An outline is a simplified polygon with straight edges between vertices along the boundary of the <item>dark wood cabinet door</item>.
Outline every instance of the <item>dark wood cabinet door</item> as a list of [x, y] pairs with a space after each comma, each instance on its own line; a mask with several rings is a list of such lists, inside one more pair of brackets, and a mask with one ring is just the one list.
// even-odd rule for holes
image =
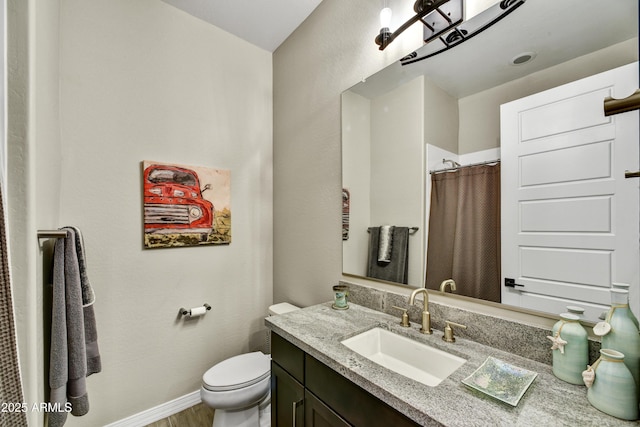
[[315, 396], [307, 390], [305, 392], [305, 427], [350, 427], [350, 424], [343, 419], [321, 401]]
[[304, 398], [304, 386], [289, 374], [276, 363], [272, 361], [271, 368], [271, 398], [272, 426], [277, 427], [304, 427], [304, 409], [305, 405]]

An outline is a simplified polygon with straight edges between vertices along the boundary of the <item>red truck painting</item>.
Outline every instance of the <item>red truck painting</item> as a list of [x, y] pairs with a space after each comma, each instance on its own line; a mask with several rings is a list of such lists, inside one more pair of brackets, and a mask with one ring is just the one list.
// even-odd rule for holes
[[210, 183], [201, 188], [199, 178], [195, 171], [185, 168], [168, 165], [152, 164], [144, 169], [144, 221], [145, 233], [172, 234], [199, 234], [204, 242], [211, 232], [212, 234], [214, 221], [214, 207], [211, 202], [203, 198], [202, 193], [211, 188]]

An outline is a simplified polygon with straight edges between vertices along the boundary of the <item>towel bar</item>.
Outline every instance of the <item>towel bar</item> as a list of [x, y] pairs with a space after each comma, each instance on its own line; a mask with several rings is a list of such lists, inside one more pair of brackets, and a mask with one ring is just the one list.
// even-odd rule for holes
[[[409, 233], [412, 234], [413, 234], [419, 230], [419, 227], [410, 227], [409, 229]], [[367, 227], [367, 232], [369, 233], [371, 228], [370, 226], [368, 229]]]
[[50, 239], [65, 238], [69, 235], [68, 234], [67, 230], [37, 230], [37, 235], [39, 239]]

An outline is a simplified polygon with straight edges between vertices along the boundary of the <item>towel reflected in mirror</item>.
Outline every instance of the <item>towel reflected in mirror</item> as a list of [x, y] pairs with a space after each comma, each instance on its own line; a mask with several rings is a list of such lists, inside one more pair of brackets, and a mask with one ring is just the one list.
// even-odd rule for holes
[[407, 284], [408, 278], [409, 227], [387, 226], [369, 227], [369, 244], [367, 274], [368, 277], [399, 283]]

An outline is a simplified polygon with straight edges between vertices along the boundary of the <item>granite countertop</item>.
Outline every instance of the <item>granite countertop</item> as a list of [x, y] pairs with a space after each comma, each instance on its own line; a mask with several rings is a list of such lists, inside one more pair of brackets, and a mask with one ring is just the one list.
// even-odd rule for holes
[[[575, 386], [557, 379], [552, 373], [551, 366], [457, 337], [455, 344], [442, 341], [442, 331], [435, 330], [431, 336], [419, 333], [420, 325], [412, 322], [411, 329], [399, 326], [399, 318], [351, 303], [349, 310], [334, 310], [328, 302], [281, 315], [268, 317], [265, 321], [269, 328], [309, 354], [421, 425], [472, 426], [621, 426], [638, 425], [638, 423], [623, 421], [600, 412], [587, 402], [585, 386]], [[466, 359], [466, 363], [435, 387], [430, 387], [386, 369], [342, 345], [341, 341], [377, 326], [407, 336]], [[461, 381], [472, 373], [485, 361], [488, 355], [539, 374], [516, 407], [506, 404], [467, 387]]]

